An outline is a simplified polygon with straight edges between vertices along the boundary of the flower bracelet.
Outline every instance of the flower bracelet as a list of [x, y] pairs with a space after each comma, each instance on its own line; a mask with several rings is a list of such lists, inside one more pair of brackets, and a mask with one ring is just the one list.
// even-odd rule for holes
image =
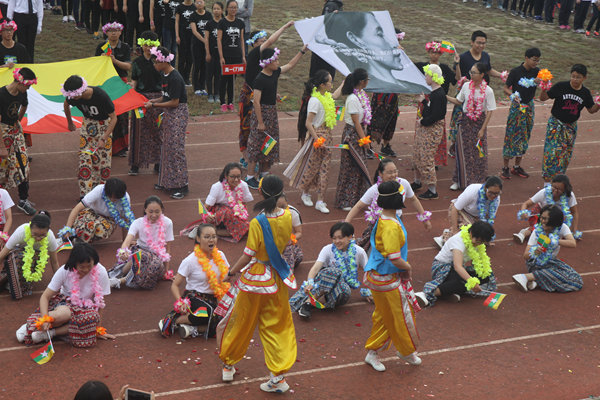
[[174, 310], [176, 313], [180, 313], [181, 311], [181, 306], [185, 304], [188, 308], [191, 306], [191, 302], [188, 298], [182, 299], [181, 297], [180, 299], [174, 302]]
[[422, 222], [425, 222], [430, 220], [432, 215], [432, 212], [428, 211], [424, 211], [423, 213], [419, 214], [417, 214], [417, 219]]
[[52, 328], [54, 320], [56, 320], [54, 318], [47, 315], [45, 315], [42, 317], [37, 319], [35, 323], [35, 325], [38, 330], [46, 323], [50, 323], [50, 328]]

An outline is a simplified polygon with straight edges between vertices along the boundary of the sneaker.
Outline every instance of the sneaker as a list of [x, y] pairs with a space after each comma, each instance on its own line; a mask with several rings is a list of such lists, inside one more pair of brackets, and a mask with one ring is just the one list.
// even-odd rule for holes
[[416, 354], [416, 352], [413, 353], [407, 356], [405, 356], [401, 355], [398, 351], [396, 353], [399, 358], [407, 362], [411, 365], [416, 366], [420, 365], [422, 361]]
[[538, 286], [536, 281], [528, 281], [527, 286], [528, 290], [530, 291], [536, 289], [537, 287]]
[[223, 112], [224, 113], [228, 111], [228, 108], [226, 104], [221, 104], [221, 108], [220, 106], [221, 112]]
[[486, 5], [486, 9], [491, 9], [492, 7], [492, 5], [488, 4]]
[[327, 208], [325, 203], [321, 201], [321, 202], [318, 201], [315, 207], [315, 209], [321, 212], [321, 213], [328, 214], [330, 213], [329, 209]]
[[311, 310], [310, 312], [311, 307], [310, 304], [304, 302], [298, 311], [298, 314], [302, 317], [310, 319], [311, 317]]
[[443, 247], [445, 242], [444, 241], [442, 236], [438, 237], [434, 237], [434, 240], [436, 244], [437, 244], [440, 249], [440, 251]]
[[366, 149], [366, 159], [370, 159], [368, 160], [374, 159], [374, 155], [373, 151], [369, 148], [370, 149]]
[[559, 28], [559, 29], [563, 30], [568, 28], [564, 25], [560, 25]]
[[523, 244], [525, 240], [525, 238], [524, 234], [520, 233], [523, 231], [520, 232], [515, 234], [513, 234], [513, 239], [516, 243], [521, 244]]
[[212, 103], [210, 104], [214, 103], [214, 98], [212, 94], [208, 95], [208, 100], [207, 98], [208, 103]]
[[28, 325], [24, 324], [16, 331], [16, 336], [18, 341], [23, 344], [25, 336], [27, 332], [27, 326]]
[[391, 157], [396, 157], [397, 155], [397, 154], [391, 147], [388, 142], [388, 144], [384, 146], [383, 144], [381, 147], [381, 154]]
[[200, 96], [202, 95], [202, 91], [201, 90], [197, 90], [193, 93], [196, 95]]
[[352, 210], [352, 207], [346, 207], [342, 208], [342, 211], [348, 212]]
[[569, 30], [572, 29], [568, 24], [567, 26], [566, 24], [565, 29]]
[[246, 178], [246, 182], [251, 189], [258, 190], [259, 186], [259, 182], [257, 180], [253, 175], [250, 179]]
[[180, 324], [179, 327], [179, 333], [182, 339], [185, 339], [189, 337], [194, 337], [198, 336], [198, 332], [196, 327], [191, 325], [185, 324]]
[[304, 205], [308, 207], [313, 207], [314, 205], [309, 194], [302, 194], [301, 197], [301, 199]]
[[170, 197], [177, 200], [183, 199], [185, 196], [189, 194], [189, 188], [188, 190], [186, 186], [185, 188], [180, 188], [175, 191]]
[[67, 16], [63, 16], [62, 21], [63, 23], [67, 23], [68, 22], [68, 18]]
[[247, 170], [248, 168], [248, 163], [243, 157], [241, 158], [240, 159], [239, 163], [242, 168], [243, 169]]
[[412, 190], [415, 191], [422, 189], [422, 183], [420, 183], [414, 182], [410, 184]]
[[591, 37], [590, 31], [586, 31], [585, 34], [585, 36], [589, 38], [590, 37]]
[[120, 289], [120, 283], [121, 285], [120, 279], [114, 278], [110, 278], [109, 280], [110, 286], [111, 288], [115, 288]]
[[222, 371], [222, 380], [228, 382], [233, 380], [236, 370], [234, 366], [224, 365]]
[[386, 368], [385, 367], [380, 361], [377, 352], [373, 350], [369, 350], [365, 360], [366, 363], [371, 365], [376, 371], [380, 372], [384, 372]]
[[467, 3], [467, 0], [463, 0], [463, 3]]
[[85, 30], [87, 28], [85, 28], [83, 23], [78, 23], [80, 24], [76, 24], [75, 29], [81, 31], [81, 30]]
[[527, 13], [527, 18], [529, 18], [533, 19], [534, 17], [530, 12], [528, 15]]
[[528, 281], [524, 274], [517, 274], [512, 276], [512, 278], [517, 287], [517, 288], [523, 292], [527, 292], [527, 283]]
[[264, 392], [281, 393], [285, 393], [289, 388], [289, 386], [286, 381], [285, 378], [280, 380], [276, 384], [273, 380], [273, 376], [269, 381], [260, 385], [261, 390], [266, 391]]
[[75, 20], [73, 16], [71, 15], [69, 15], [68, 18], [68, 22], [75, 22]]
[[128, 172], [128, 175], [133, 176], [137, 176], [139, 172], [139, 167], [135, 166], [132, 166]]
[[190, 81], [188, 80], [184, 80], [185, 86], [187, 87], [191, 87], [192, 85]]
[[578, 30], [574, 30], [573, 33], [582, 34], [586, 32], [584, 29], [576, 29]]
[[[33, 332], [31, 336], [34, 343], [39, 343], [43, 341], [48, 342], [49, 338], [50, 335], [50, 337], [51, 338], [55, 336], [55, 331], [54, 329], [50, 329], [50, 330], [46, 332], [44, 331], [37, 331]], [[48, 333], [50, 334], [49, 336]]]
[[593, 34], [593, 37], [596, 38], [600, 38], [600, 33], [597, 31], [596, 30]]
[[535, 22], [541, 22], [543, 21], [543, 17], [541, 16], [535, 16], [534, 19]]
[[220, 98], [219, 95], [215, 94], [214, 97], [214, 101], [215, 103], [219, 103], [220, 102]]
[[202, 96], [208, 96], [208, 92], [207, 94], [206, 90], [200, 90]]
[[29, 215], [33, 215], [36, 213], [36, 209], [32, 208], [32, 203], [28, 200], [22, 201], [22, 200], [18, 203], [17, 207], [26, 214]]
[[512, 10], [511, 13], [512, 16], [518, 16], [518, 12], [516, 10]]
[[439, 196], [437, 193], [433, 193], [428, 189], [426, 192], [421, 194], [416, 197], [421, 200], [434, 200], [439, 198]]
[[233, 104], [229, 104], [228, 107], [228, 111], [232, 112], [236, 112], [236, 111]]
[[523, 178], [529, 178], [529, 174], [525, 172], [521, 166], [513, 166], [512, 170], [510, 172], [513, 174]]
[[511, 177], [510, 172], [508, 167], [502, 167], [501, 176], [502, 179], [510, 179]]
[[455, 191], [461, 190], [460, 189], [460, 187], [458, 183], [456, 182], [455, 182], [450, 186], [450, 190]]
[[429, 306], [429, 301], [428, 301], [424, 292], [417, 292], [416, 291], [415, 296], [419, 305], [422, 309]]
[[444, 299], [452, 303], [456, 303], [461, 301], [461, 299], [460, 295], [456, 294], [450, 294], [444, 296]]

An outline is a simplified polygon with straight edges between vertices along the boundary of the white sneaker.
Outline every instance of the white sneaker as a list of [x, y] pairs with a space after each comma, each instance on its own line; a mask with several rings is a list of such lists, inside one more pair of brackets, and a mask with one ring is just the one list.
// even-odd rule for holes
[[366, 363], [371, 365], [376, 371], [381, 372], [385, 371], [385, 367], [380, 361], [377, 352], [373, 350], [369, 350], [365, 360]]
[[352, 207], [346, 207], [342, 208], [342, 211], [348, 212], [352, 210]]
[[16, 331], [16, 336], [18, 341], [23, 344], [25, 336], [27, 332], [27, 326], [28, 325], [24, 324]]
[[517, 274], [512, 276], [512, 278], [516, 285], [518, 289], [522, 291], [523, 292], [527, 292], [527, 285], [528, 281], [525, 275], [523, 274]]
[[315, 207], [315, 209], [325, 214], [327, 214], [330, 212], [325, 203], [321, 201], [318, 201]]
[[529, 291], [536, 289], [538, 285], [536, 281], [528, 281], [527, 283], [527, 287]]
[[48, 333], [50, 333], [51, 338], [55, 336], [55, 331], [56, 330], [52, 329], [47, 332], [43, 331], [36, 331], [32, 333], [32, 339], [34, 343], [39, 343], [43, 341], [48, 341], [49, 339]]
[[222, 373], [222, 380], [225, 381], [230, 382], [228, 381], [233, 381], [236, 370], [234, 366], [229, 366], [224, 364], [223, 366]]
[[284, 378], [276, 382], [273, 381], [273, 377], [266, 382], [260, 385], [261, 390], [266, 391], [264, 392], [278, 393], [282, 393], [286, 392], [289, 388], [289, 386]]
[[444, 298], [446, 300], [453, 303], [456, 303], [461, 301], [461, 299], [460, 295], [456, 294], [448, 294], [450, 295], [445, 295]]
[[112, 288], [115, 288], [120, 289], [120, 279], [114, 278], [110, 278], [109, 280], [111, 289]]
[[398, 357], [407, 362], [411, 365], [416, 366], [420, 365], [422, 361], [416, 354], [416, 352], [413, 353], [407, 356], [405, 356], [401, 355], [398, 351], [396, 353]]
[[63, 23], [67, 23], [68, 22], [68, 18], [67, 16], [63, 16], [62, 21]]
[[308, 207], [313, 207], [314, 205], [309, 194], [302, 194], [301, 197], [301, 199], [304, 205]]
[[185, 339], [189, 337], [194, 337], [198, 336], [198, 332], [196, 327], [191, 325], [185, 324], [180, 324], [179, 327], [179, 333], [182, 339]]
[[68, 21], [71, 22], [75, 22], [75, 20], [73, 16], [71, 15], [68, 16]]
[[450, 190], [454, 191], [458, 191], [460, 188], [458, 183], [456, 182], [455, 182], [450, 186]]
[[519, 244], [523, 244], [525, 241], [525, 234], [528, 230], [528, 228], [524, 228], [516, 234], [513, 234], [513, 240]]
[[434, 240], [436, 244], [437, 244], [440, 249], [442, 249], [444, 245], [444, 241], [442, 237], [442, 236], [438, 237], [434, 237]]
[[415, 295], [418, 303], [421, 308], [425, 308], [425, 307], [429, 306], [429, 303], [424, 292], [416, 292]]

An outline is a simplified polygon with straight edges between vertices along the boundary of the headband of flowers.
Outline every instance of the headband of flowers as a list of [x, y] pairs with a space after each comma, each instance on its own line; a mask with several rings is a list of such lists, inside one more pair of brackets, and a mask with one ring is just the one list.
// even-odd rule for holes
[[110, 30], [117, 30], [122, 31], [124, 27], [123, 25], [117, 22], [111, 22], [113, 23], [108, 23], [103, 26], [102, 29], [104, 34], [105, 34]]
[[265, 67], [273, 62], [278, 59], [279, 53], [280, 55], [280, 50], [277, 48], [275, 48], [274, 51], [274, 55], [268, 59], [262, 60], [259, 63], [260, 67], [264, 68]]
[[425, 74], [431, 76], [433, 81], [434, 82], [440, 85], [442, 85], [445, 81], [443, 77], [436, 73], [430, 70], [430, 65], [427, 65], [423, 67]]
[[405, 36], [405, 32], [401, 32], [396, 35], [398, 40], [403, 40]]
[[15, 32], [17, 29], [17, 25], [14, 21], [10, 21], [10, 22], [5, 21], [0, 24], [0, 31], [2, 31], [5, 29], [13, 29]]
[[15, 80], [25, 85], [30, 86], [36, 84], [37, 84], [37, 78], [30, 80], [25, 80], [21, 73], [20, 74], [21, 68], [16, 68], [13, 73], [13, 76]]
[[267, 36], [267, 32], [263, 30], [253, 36], [253, 37], [246, 41], [246, 44], [251, 45], [249, 46], [254, 45], [255, 42], [259, 39], [263, 38]]
[[86, 89], [87, 89], [88, 85], [86, 81], [83, 77], [80, 77], [82, 81], [82, 85], [80, 88], [70, 91], [65, 90], [64, 88], [64, 84], [61, 84], [61, 93], [62, 93], [64, 97], [66, 97], [70, 99], [77, 97], [82, 96]]
[[165, 62], [167, 63], [171, 62], [174, 58], [174, 54], [171, 54], [165, 57], [157, 47], [153, 47], [151, 50], [151, 54], [155, 56], [157, 61], [160, 62]]
[[146, 39], [138, 38], [137, 43], [139, 46], [143, 46], [156, 47], [160, 46], [160, 41], [158, 40], [153, 41], [149, 39]]
[[433, 41], [426, 44], [426, 49], [428, 52], [431, 48], [432, 49], [436, 52], [441, 52], [441, 43]]

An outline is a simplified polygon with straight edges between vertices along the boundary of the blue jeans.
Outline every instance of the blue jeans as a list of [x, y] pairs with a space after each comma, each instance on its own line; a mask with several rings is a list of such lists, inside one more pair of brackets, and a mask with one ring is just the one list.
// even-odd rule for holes
[[171, 66], [175, 67], [175, 60], [177, 57], [177, 50], [178, 46], [176, 41], [176, 37], [174, 29], [167, 28], [163, 28], [163, 42], [164, 46], [175, 56], [171, 62]]

